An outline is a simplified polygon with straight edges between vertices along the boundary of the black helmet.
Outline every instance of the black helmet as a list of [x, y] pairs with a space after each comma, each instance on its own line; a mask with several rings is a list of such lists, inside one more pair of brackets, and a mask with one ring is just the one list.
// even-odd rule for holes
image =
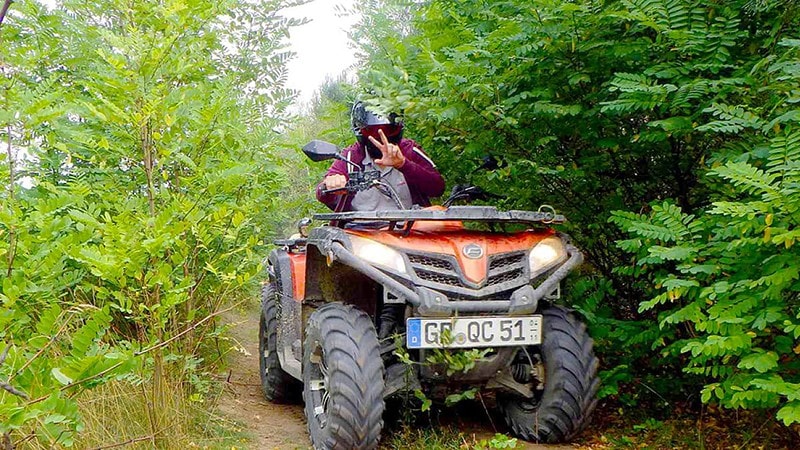
[[402, 138], [403, 128], [402, 118], [398, 115], [391, 112], [387, 118], [370, 111], [362, 101], [356, 101], [351, 111], [351, 120], [354, 133], [360, 143], [368, 148], [372, 147], [368, 137], [371, 136], [380, 141], [379, 131], [382, 130], [384, 134], [390, 142], [397, 145]]

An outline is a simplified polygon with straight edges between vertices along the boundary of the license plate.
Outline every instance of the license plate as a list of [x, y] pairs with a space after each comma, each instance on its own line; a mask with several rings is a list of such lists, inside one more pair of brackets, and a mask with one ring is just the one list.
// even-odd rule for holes
[[465, 317], [441, 319], [408, 318], [407, 323], [407, 348], [460, 348], [493, 347], [528, 345], [536, 345], [541, 343], [542, 315], [514, 317]]

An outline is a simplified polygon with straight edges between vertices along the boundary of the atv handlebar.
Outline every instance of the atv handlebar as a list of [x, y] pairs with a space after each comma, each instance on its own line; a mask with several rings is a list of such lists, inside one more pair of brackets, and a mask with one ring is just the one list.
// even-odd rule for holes
[[345, 187], [341, 188], [331, 189], [322, 189], [321, 192], [323, 195], [334, 194], [343, 194], [348, 192], [348, 189]]
[[443, 206], [448, 207], [460, 200], [465, 200], [469, 201], [474, 200], [483, 200], [502, 199], [505, 197], [488, 192], [477, 186], [469, 185], [459, 184], [454, 186], [450, 195], [443, 204]]
[[345, 193], [350, 194], [364, 191], [373, 187], [377, 188], [394, 202], [398, 209], [402, 210], [406, 209], [400, 200], [399, 196], [393, 187], [382, 180], [383, 174], [377, 170], [372, 170], [368, 171], [354, 171], [350, 173], [348, 178], [344, 187], [333, 189], [324, 189], [320, 192], [325, 195], [330, 194], [340, 195]]
[[354, 171], [348, 174], [348, 178], [344, 187], [333, 189], [323, 189], [322, 194], [349, 193], [353, 193], [366, 190], [372, 187], [381, 180], [382, 176], [381, 172], [377, 170], [373, 170], [369, 171]]

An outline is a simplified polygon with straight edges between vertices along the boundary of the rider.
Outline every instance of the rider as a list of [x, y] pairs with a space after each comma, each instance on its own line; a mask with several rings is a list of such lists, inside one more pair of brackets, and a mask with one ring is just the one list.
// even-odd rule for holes
[[[430, 206], [430, 197], [438, 197], [444, 192], [445, 182], [432, 161], [413, 140], [402, 138], [403, 126], [401, 118], [392, 112], [387, 118], [370, 111], [360, 100], [353, 105], [351, 119], [357, 142], [344, 150], [343, 155], [351, 161], [362, 166], [365, 170], [376, 169], [381, 171], [383, 180], [394, 188], [403, 207], [408, 209], [413, 205]], [[323, 194], [323, 190], [341, 189], [345, 186], [350, 172], [354, 169], [343, 161], [337, 159], [329, 169], [316, 191], [317, 199], [333, 210], [344, 211], [357, 210], [361, 211], [395, 209], [399, 208], [394, 201], [375, 187], [349, 195], [343, 199], [334, 193]]]

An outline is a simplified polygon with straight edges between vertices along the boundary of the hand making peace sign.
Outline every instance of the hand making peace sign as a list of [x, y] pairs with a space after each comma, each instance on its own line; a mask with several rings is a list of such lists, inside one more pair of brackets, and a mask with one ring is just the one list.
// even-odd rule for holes
[[369, 140], [381, 151], [382, 157], [374, 161], [374, 163], [384, 166], [389, 166], [400, 169], [405, 163], [406, 158], [398, 146], [389, 142], [382, 129], [378, 131], [382, 140], [380, 141], [369, 135]]

